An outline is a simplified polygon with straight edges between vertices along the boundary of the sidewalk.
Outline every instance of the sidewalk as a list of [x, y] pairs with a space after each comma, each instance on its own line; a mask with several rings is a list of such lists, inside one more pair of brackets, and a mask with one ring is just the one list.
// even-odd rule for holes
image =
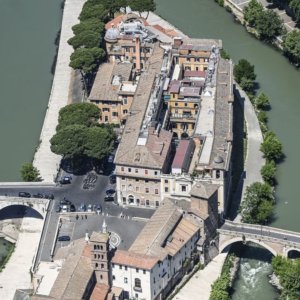
[[210, 296], [211, 286], [220, 275], [226, 256], [227, 258], [227, 253], [221, 253], [212, 260], [203, 270], [199, 270], [188, 282], [179, 292], [173, 299], [178, 300], [187, 300], [191, 299], [204, 300], [208, 300]]
[[25, 216], [22, 223], [16, 247], [4, 270], [0, 274], [0, 299], [7, 300], [13, 300], [16, 289], [31, 289], [31, 278], [30, 271], [33, 259], [38, 246], [43, 225], [43, 219], [28, 218]]
[[61, 108], [68, 104], [68, 97], [71, 78], [71, 69], [69, 66], [70, 56], [74, 49], [66, 42], [73, 36], [72, 26], [79, 23], [78, 17], [80, 13], [85, 0], [65, 0], [60, 40], [55, 73], [47, 111], [45, 117], [40, 138], [41, 142], [36, 153], [35, 154], [33, 164], [39, 170], [44, 182], [51, 183], [55, 180], [56, 175], [59, 168], [61, 157], [51, 152], [50, 145], [50, 140], [55, 133], [58, 122], [58, 113]]

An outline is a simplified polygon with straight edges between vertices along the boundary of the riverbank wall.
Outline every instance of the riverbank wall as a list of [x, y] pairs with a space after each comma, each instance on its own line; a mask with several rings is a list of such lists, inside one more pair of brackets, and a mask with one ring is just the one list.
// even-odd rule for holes
[[65, 0], [59, 45], [57, 56], [56, 67], [49, 99], [48, 106], [45, 117], [40, 137], [40, 143], [34, 157], [33, 164], [40, 172], [43, 182], [49, 183], [53, 183], [56, 179], [57, 174], [60, 167], [61, 156], [54, 154], [51, 150], [50, 140], [55, 133], [58, 122], [58, 115], [61, 108], [68, 104], [69, 88], [71, 80], [71, 67], [69, 67], [70, 57], [73, 49], [67, 42], [73, 35], [72, 26], [79, 22], [78, 18], [85, 0]]

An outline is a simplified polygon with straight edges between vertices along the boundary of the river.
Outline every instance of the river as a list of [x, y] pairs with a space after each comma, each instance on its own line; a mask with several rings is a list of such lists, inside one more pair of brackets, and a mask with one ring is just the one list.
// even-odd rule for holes
[[[271, 99], [272, 110], [268, 113], [270, 129], [276, 133], [283, 144], [286, 157], [285, 161], [278, 167], [277, 177], [279, 184], [276, 191], [277, 203], [275, 221], [270, 225], [286, 229], [300, 231], [300, 223], [298, 218], [300, 209], [300, 205], [298, 193], [298, 171], [300, 166], [299, 151], [300, 143], [298, 139], [300, 126], [300, 119], [298, 114], [300, 110], [300, 74], [280, 53], [250, 36], [241, 25], [235, 23], [232, 16], [225, 9], [220, 7], [212, 0], [157, 0], [157, 13], [191, 37], [204, 38], [219, 38], [223, 40], [223, 45], [235, 62], [244, 57], [256, 66], [257, 80], [260, 84], [261, 88]], [[235, 292], [232, 299], [254, 299], [275, 300], [278, 296], [268, 283], [267, 274], [271, 272], [270, 265], [261, 253], [253, 254], [254, 250], [250, 249], [244, 253], [241, 266], [235, 286]], [[251, 282], [258, 282], [251, 287]], [[252, 255], [249, 259], [249, 250]], [[258, 259], [262, 258], [263, 262]]]
[[0, 134], [1, 144], [0, 167], [0, 181], [20, 181], [20, 168], [23, 163], [32, 161], [35, 147], [37, 146], [42, 125], [47, 106], [53, 76], [51, 70], [56, 50], [55, 41], [56, 35], [60, 28], [62, 12], [61, 7], [61, 0], [0, 0], [0, 85], [1, 89], [0, 100]]

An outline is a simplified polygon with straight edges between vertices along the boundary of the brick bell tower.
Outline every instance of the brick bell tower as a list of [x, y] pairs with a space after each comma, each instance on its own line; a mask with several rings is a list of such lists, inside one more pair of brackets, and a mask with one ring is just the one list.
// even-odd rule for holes
[[102, 227], [102, 232], [93, 232], [90, 238], [91, 252], [92, 265], [95, 271], [96, 279], [97, 283], [101, 283], [110, 286], [110, 280], [109, 257], [109, 235], [107, 232], [107, 226], [104, 219]]

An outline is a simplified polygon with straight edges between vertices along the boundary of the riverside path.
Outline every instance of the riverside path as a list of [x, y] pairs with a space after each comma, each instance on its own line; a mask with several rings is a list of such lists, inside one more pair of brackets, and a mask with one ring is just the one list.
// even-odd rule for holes
[[79, 22], [78, 18], [85, 0], [66, 0], [65, 2], [62, 23], [59, 46], [55, 72], [47, 110], [44, 121], [40, 137], [40, 144], [35, 154], [33, 164], [40, 172], [43, 181], [49, 183], [54, 182], [59, 168], [61, 158], [62, 157], [53, 153], [50, 148], [50, 140], [55, 133], [58, 122], [58, 114], [60, 109], [68, 104], [68, 96], [71, 77], [71, 69], [69, 66], [70, 56], [73, 51], [72, 47], [67, 42], [73, 35], [72, 26]]

